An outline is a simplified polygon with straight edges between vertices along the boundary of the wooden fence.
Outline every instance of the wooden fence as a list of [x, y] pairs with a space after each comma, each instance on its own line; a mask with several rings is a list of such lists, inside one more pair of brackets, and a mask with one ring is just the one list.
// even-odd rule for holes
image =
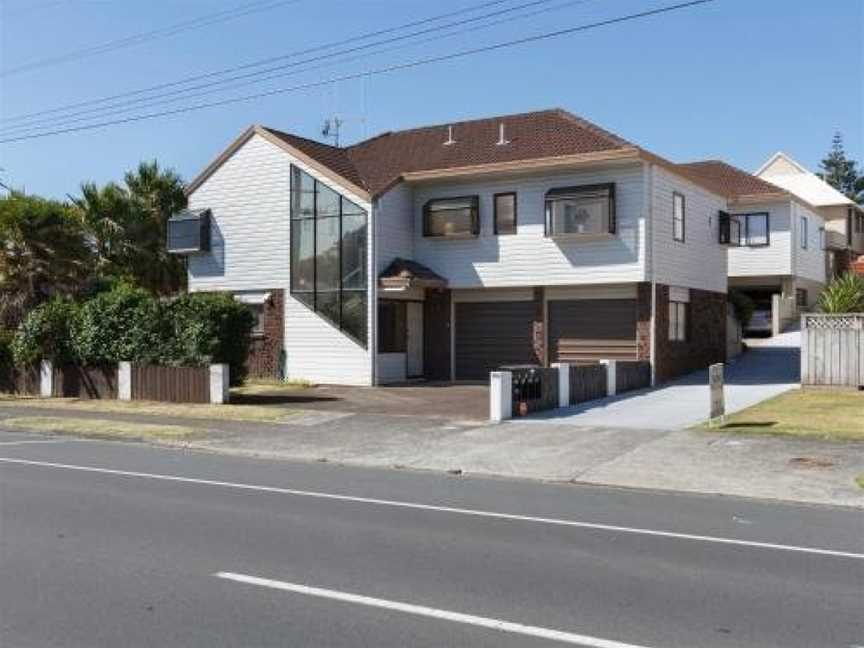
[[864, 388], [864, 314], [842, 314], [838, 315], [816, 314], [804, 314], [801, 319], [801, 385], [849, 387]]
[[210, 403], [210, 367], [177, 367], [133, 364], [131, 368], [131, 400], [148, 400], [185, 403]]
[[571, 365], [569, 378], [570, 390], [570, 404], [575, 404], [605, 397], [608, 393], [607, 378], [607, 369], [605, 365], [597, 364]]
[[11, 366], [0, 367], [0, 392], [15, 394], [39, 396], [40, 392], [40, 386], [41, 380], [39, 367], [37, 366], [25, 369], [21, 369]]
[[532, 368], [511, 368], [512, 382], [512, 416], [521, 416], [533, 412], [556, 408], [559, 402], [558, 381], [558, 370], [553, 368], [532, 367]]
[[621, 393], [650, 386], [651, 382], [651, 367], [650, 362], [644, 361], [636, 361], [632, 362], [618, 362], [616, 372], [616, 393]]
[[117, 370], [115, 366], [97, 367], [85, 367], [73, 365], [68, 365], [53, 368], [52, 397], [67, 397], [83, 399], [116, 399], [118, 394], [117, 387]]

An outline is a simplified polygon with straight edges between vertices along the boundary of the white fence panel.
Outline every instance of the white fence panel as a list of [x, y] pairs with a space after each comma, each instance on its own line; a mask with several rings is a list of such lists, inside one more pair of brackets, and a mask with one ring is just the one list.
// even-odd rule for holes
[[816, 385], [858, 387], [864, 387], [864, 314], [842, 314], [838, 315], [816, 314], [806, 314], [802, 316], [801, 339], [801, 380], [803, 385]]

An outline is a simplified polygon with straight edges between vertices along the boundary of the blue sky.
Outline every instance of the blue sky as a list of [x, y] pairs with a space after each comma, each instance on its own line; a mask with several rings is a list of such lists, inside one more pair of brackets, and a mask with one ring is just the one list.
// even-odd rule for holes
[[[0, 145], [0, 165], [4, 182], [31, 192], [60, 198], [77, 192], [81, 181], [114, 181], [140, 160], [155, 158], [191, 179], [250, 123], [261, 123], [317, 139], [324, 118], [335, 113], [344, 118], [343, 141], [351, 142], [381, 131], [552, 107], [563, 107], [676, 162], [719, 157], [751, 171], [781, 148], [815, 170], [836, 129], [842, 131], [850, 155], [864, 159], [864, 1], [716, 0], [710, 4], [496, 52], [218, 108], [106, 128]], [[359, 44], [354, 38], [368, 32], [479, 4], [481, 0], [365, 0], [343, 1], [288, 0], [267, 10], [99, 55], [0, 76], [0, 121], [48, 108], [110, 95], [327, 43]], [[246, 5], [253, 0], [155, 0], [148, 2], [92, 0], [0, 0], [0, 71]], [[128, 113], [134, 114], [308, 82], [674, 4], [673, 0], [555, 0], [522, 11], [555, 10], [464, 34], [436, 38], [351, 61], [329, 62], [328, 66], [256, 85]], [[462, 18], [521, 4], [529, 0], [510, 0]]]

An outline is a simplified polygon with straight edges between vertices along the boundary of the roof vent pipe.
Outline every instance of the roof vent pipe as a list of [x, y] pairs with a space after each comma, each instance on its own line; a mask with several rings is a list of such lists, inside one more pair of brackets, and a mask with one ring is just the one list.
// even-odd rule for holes
[[456, 143], [453, 137], [453, 126], [449, 124], [448, 129], [448, 135], [447, 142], [446, 140], [443, 145], [448, 146]]
[[511, 142], [505, 138], [505, 126], [502, 121], [499, 125], [499, 138], [496, 145], [501, 146], [506, 145]]

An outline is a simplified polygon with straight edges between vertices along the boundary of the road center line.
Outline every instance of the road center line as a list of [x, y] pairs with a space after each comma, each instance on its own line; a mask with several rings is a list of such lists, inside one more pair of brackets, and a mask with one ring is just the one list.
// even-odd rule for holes
[[229, 572], [218, 572], [213, 575], [221, 579], [309, 596], [383, 609], [481, 627], [502, 632], [539, 638], [591, 648], [645, 648], [647, 647], [563, 631], [511, 622], [497, 619], [367, 596], [335, 590], [312, 587], [305, 585]]
[[0, 446], [14, 446], [36, 444], [52, 444], [65, 443], [68, 441], [64, 439], [60, 439], [56, 440], [30, 440], [10, 441], [6, 441], [0, 442]]
[[710, 543], [851, 559], [864, 560], [864, 553], [753, 541], [720, 537], [579, 521], [555, 518], [541, 517], [418, 503], [295, 489], [158, 474], [4, 457], [0, 457], [0, 463], [25, 465], [127, 477], [228, 488], [233, 489], [348, 502], [390, 507], [439, 512], [484, 518], [569, 527]]

